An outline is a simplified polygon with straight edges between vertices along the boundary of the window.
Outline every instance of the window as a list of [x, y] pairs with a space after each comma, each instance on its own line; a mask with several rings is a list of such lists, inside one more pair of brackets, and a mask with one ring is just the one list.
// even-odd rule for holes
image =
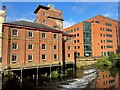
[[54, 34], [54, 39], [57, 39], [57, 34]]
[[76, 35], [79, 36], [79, 33]]
[[57, 49], [57, 47], [58, 46], [54, 45], [54, 49]]
[[29, 44], [28, 47], [29, 50], [32, 50], [33, 49], [33, 45], [31, 44]]
[[99, 29], [102, 31], [102, 28]]
[[33, 37], [33, 32], [28, 32], [28, 36], [30, 37]]
[[76, 34], [74, 34], [74, 37], [76, 37]]
[[46, 34], [44, 33], [42, 33], [42, 38], [46, 38]]
[[80, 46], [78, 46], [78, 49], [80, 49]]
[[46, 60], [46, 55], [44, 54], [42, 54], [42, 60]]
[[101, 22], [98, 21], [96, 21], [94, 22], [99, 24]]
[[114, 41], [110, 40], [106, 40], [106, 42], [112, 43]]
[[43, 23], [46, 24], [47, 23], [45, 19], [43, 19]]
[[76, 49], [76, 46], [73, 48]]
[[28, 61], [32, 61], [33, 60], [33, 56], [32, 55], [28, 55]]
[[106, 31], [111, 32], [112, 32], [112, 30], [107, 28], [106, 27]]
[[47, 15], [45, 14], [47, 13], [43, 12], [43, 16]]
[[74, 32], [76, 32], [76, 28], [74, 28]]
[[78, 56], [80, 56], [80, 53], [78, 53]]
[[74, 40], [74, 43], [76, 43], [76, 40]]
[[79, 43], [79, 40], [76, 41]]
[[112, 35], [110, 34], [106, 34], [106, 37], [112, 37]]
[[101, 49], [103, 49], [103, 46], [101, 46]]
[[17, 55], [12, 55], [12, 62], [16, 62], [17, 60]]
[[70, 58], [70, 54], [68, 54], [68, 58]]
[[107, 46], [107, 48], [113, 48], [113, 46]]
[[68, 50], [70, 50], [70, 46], [68, 46]]
[[42, 44], [42, 50], [45, 50], [46, 49], [46, 45], [44, 44]]
[[13, 50], [17, 50], [18, 48], [18, 44], [16, 43], [12, 43], [12, 48]]
[[77, 27], [77, 30], [79, 30], [79, 27]]
[[55, 53], [54, 55], [54, 59], [58, 59], [58, 57]]
[[13, 36], [18, 36], [18, 31], [17, 30], [13, 30], [12, 32]]
[[73, 30], [70, 31], [73, 32]]
[[106, 23], [106, 26], [112, 26], [112, 24], [108, 23]]
[[99, 35], [102, 37], [102, 34]]
[[102, 44], [102, 39], [101, 42]]

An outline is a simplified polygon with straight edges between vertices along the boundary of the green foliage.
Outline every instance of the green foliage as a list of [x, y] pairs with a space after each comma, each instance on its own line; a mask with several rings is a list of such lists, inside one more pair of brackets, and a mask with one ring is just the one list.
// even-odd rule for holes
[[120, 46], [118, 46], [117, 54], [120, 54]]
[[68, 74], [69, 72], [73, 72], [74, 69], [72, 68], [68, 68], [67, 70]]
[[110, 66], [111, 68], [112, 64], [108, 59], [108, 57], [103, 57], [95, 63], [97, 64], [95, 65], [100, 66]]
[[51, 78], [54, 79], [58, 78], [59, 75], [57, 71], [52, 71], [51, 74]]

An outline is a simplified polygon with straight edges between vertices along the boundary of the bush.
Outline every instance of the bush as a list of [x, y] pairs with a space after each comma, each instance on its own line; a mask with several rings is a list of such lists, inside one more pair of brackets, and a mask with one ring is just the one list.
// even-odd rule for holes
[[74, 69], [72, 68], [68, 68], [67, 70], [68, 74], [69, 72], [73, 72]]
[[58, 78], [59, 75], [57, 71], [52, 71], [51, 74], [51, 78], [54, 79]]

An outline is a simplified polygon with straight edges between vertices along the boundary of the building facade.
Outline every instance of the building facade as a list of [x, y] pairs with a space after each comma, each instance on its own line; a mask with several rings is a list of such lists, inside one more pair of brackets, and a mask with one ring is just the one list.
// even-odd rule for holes
[[2, 10], [0, 10], [0, 63], [2, 60], [2, 23], [4, 23], [6, 19], [6, 7], [4, 5]]
[[97, 16], [96, 16], [87, 20], [74, 25], [63, 30], [64, 32], [69, 33], [74, 35], [74, 49], [77, 53], [78, 51], [78, 56], [106, 56], [111, 55], [109, 54], [113, 52], [116, 53], [116, 52], [120, 42], [118, 41], [120, 41], [119, 37], [119, 33], [120, 33], [118, 28], [119, 24], [118, 26], [118, 21], [111, 19], [110, 18], [99, 15]]
[[[62, 31], [56, 30], [45, 25], [31, 22], [23, 21], [15, 21], [17, 22], [8, 23], [4, 23], [3, 26], [3, 50], [4, 54], [2, 54], [3, 58], [2, 64], [4, 69], [7, 69], [8, 65], [9, 66], [12, 68], [17, 68], [24, 67], [22, 68], [33, 67], [40, 67], [48, 65], [48, 66], [50, 65], [54, 66], [55, 65], [62, 65], [63, 63], [63, 50], [62, 48], [65, 43], [63, 43], [63, 39], [65, 40], [64, 36], [65, 37], [72, 37], [72, 35], [63, 33]], [[74, 56], [73, 58], [74, 52], [71, 52], [68, 60], [74, 60]], [[72, 51], [72, 44], [74, 43], [71, 43], [70, 47]], [[66, 54], [66, 51], [65, 52]]]
[[50, 27], [58, 30], [62, 30], [63, 28], [63, 24], [62, 11], [60, 10], [55, 9], [55, 7], [54, 6], [49, 4], [48, 6], [39, 5], [34, 12], [36, 15], [36, 17], [35, 22], [43, 24]]

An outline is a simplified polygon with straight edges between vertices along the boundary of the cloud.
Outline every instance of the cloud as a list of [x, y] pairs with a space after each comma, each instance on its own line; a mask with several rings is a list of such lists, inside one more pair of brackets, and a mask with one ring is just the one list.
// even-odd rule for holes
[[15, 17], [11, 18], [13, 17], [9, 17], [5, 19], [7, 20], [5, 21], [9, 22], [20, 21], [21, 20], [33, 22], [34, 20], [35, 19], [23, 17], [19, 18], [13, 18]]
[[107, 13], [103, 16], [107, 17], [110, 17], [110, 13]]
[[86, 10], [85, 9], [87, 8], [82, 8], [78, 6], [74, 6], [70, 9], [77, 14], [83, 14]]
[[71, 26], [75, 24], [75, 22], [71, 20], [67, 20], [69, 21], [64, 21], [63, 24], [63, 28], [66, 28]]

